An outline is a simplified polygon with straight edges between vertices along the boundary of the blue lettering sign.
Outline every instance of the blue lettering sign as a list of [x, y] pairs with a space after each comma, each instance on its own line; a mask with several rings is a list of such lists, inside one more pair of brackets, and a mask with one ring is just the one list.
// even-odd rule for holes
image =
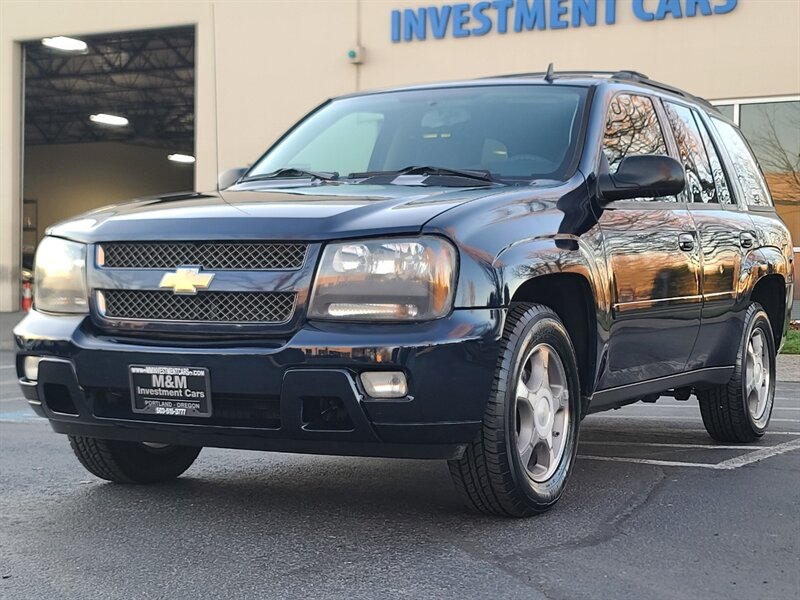
[[447, 5], [440, 7], [431, 7], [427, 8], [428, 18], [434, 38], [439, 39], [444, 38], [446, 34], [451, 11], [451, 6]]
[[644, 0], [633, 0], [633, 10], [636, 17], [641, 20], [646, 21], [651, 21], [655, 19], [654, 14], [647, 11], [644, 7]]
[[[606, 25], [616, 25], [619, 5], [618, 0], [479, 0], [474, 2], [461, 2], [416, 8], [395, 9], [390, 12], [390, 30], [392, 42], [396, 43], [426, 40], [429, 32], [434, 39], [442, 39], [449, 36], [456, 38], [486, 35], [494, 30], [499, 34], [506, 34], [512, 27], [514, 32], [526, 32], [597, 26], [599, 9], [604, 12], [603, 19]], [[654, 22], [666, 19], [677, 19], [703, 17], [728, 14], [737, 8], [739, 0], [631, 0], [629, 9], [637, 20], [648, 22]]]
[[496, 0], [492, 2], [492, 6], [497, 12], [497, 29], [498, 33], [506, 34], [508, 27], [508, 14], [509, 10], [513, 5], [513, 0]]
[[572, 21], [572, 27], [581, 27], [581, 21], [583, 21], [589, 26], [595, 26], [597, 22], [597, 0], [574, 0], [573, 4]]
[[606, 0], [605, 13], [605, 23], [611, 25], [616, 24], [616, 0]]
[[514, 24], [514, 29], [517, 33], [524, 29], [529, 31], [536, 27], [541, 30], [546, 29], [545, 6], [545, 0], [517, 0]]
[[403, 39], [410, 42], [415, 35], [420, 40], [426, 40], [426, 10], [422, 8], [416, 11], [409, 9], [403, 10]]
[[563, 5], [566, 0], [550, 0], [550, 29], [563, 29], [568, 27], [569, 25], [568, 21], [562, 20], [562, 17], [568, 12], [568, 8]]
[[470, 35], [470, 31], [464, 27], [469, 21], [469, 14], [470, 4], [457, 4], [453, 6], [453, 33], [454, 37], [466, 37]]
[[668, 13], [674, 18], [682, 18], [682, 14], [680, 0], [659, 0], [659, 4], [655, 16], [656, 20], [663, 20]]
[[472, 10], [472, 16], [474, 21], [480, 24], [479, 26], [472, 29], [470, 33], [474, 36], [481, 36], [491, 31], [492, 27], [492, 19], [484, 13], [493, 5], [489, 2], [483, 1], [475, 4]]
[[712, 15], [712, 11], [710, 3], [710, 0], [686, 0], [686, 17], [696, 17], [698, 7], [703, 16], [708, 16]]

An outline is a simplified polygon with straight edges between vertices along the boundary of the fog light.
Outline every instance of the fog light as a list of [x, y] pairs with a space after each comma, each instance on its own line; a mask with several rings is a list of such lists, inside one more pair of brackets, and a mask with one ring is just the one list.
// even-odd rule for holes
[[30, 356], [24, 357], [23, 365], [23, 369], [25, 378], [30, 381], [38, 381], [38, 370], [41, 359], [40, 357]]
[[408, 395], [408, 388], [405, 375], [401, 372], [364, 372], [360, 377], [366, 391], [369, 396], [375, 398], [400, 398]]

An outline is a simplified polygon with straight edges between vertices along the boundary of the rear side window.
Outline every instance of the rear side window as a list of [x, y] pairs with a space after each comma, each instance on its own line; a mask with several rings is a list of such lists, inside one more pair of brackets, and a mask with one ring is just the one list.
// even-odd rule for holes
[[619, 94], [611, 101], [607, 119], [603, 145], [603, 152], [608, 160], [610, 174], [616, 173], [622, 160], [629, 155], [666, 155], [667, 151], [664, 138], [652, 100], [645, 96]]
[[696, 203], [717, 203], [718, 200], [710, 162], [701, 135], [700, 130], [690, 108], [666, 102], [664, 104], [686, 174], [687, 183], [685, 192], [688, 196], [688, 201]]
[[763, 177], [755, 159], [740, 132], [733, 126], [721, 120], [713, 118], [714, 125], [719, 133], [721, 139], [727, 150], [733, 164], [734, 170], [743, 192], [745, 202], [751, 206], [772, 206], [772, 200]]
[[734, 201], [731, 195], [729, 186], [721, 160], [713, 143], [710, 134], [704, 121], [698, 116], [697, 112], [693, 112], [696, 121], [700, 130], [702, 139], [710, 162], [719, 202], [723, 204], [733, 204]]

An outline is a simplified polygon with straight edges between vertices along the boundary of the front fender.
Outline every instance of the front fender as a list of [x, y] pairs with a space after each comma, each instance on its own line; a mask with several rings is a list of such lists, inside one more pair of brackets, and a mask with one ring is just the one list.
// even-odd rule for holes
[[504, 305], [508, 305], [521, 286], [534, 278], [556, 274], [573, 274], [581, 276], [587, 281], [592, 293], [600, 322], [610, 319], [611, 300], [609, 294], [610, 287], [603, 264], [602, 243], [598, 232], [597, 236], [580, 237], [567, 235], [560, 235], [544, 238], [533, 238], [516, 242], [503, 249], [493, 262], [493, 267], [497, 270]]

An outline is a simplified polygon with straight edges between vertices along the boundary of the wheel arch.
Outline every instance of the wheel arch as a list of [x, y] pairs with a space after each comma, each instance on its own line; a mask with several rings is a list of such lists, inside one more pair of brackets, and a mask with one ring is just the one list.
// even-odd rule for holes
[[515, 302], [530, 302], [544, 305], [552, 309], [562, 321], [572, 341], [576, 354], [583, 398], [590, 396], [595, 386], [599, 352], [598, 320], [604, 309], [605, 294], [598, 295], [598, 276], [596, 266], [579, 250], [577, 242], [572, 241], [571, 250], [540, 242], [531, 247], [516, 248], [502, 257], [506, 299], [509, 304]]
[[747, 298], [747, 303], [759, 302], [769, 316], [777, 348], [780, 346], [789, 325], [789, 312], [791, 308], [791, 302], [789, 296], [791, 287], [786, 284], [792, 281], [792, 273], [782, 251], [776, 247], [766, 246], [749, 253], [743, 264], [742, 276], [740, 280], [745, 285], [745, 289], [740, 291], [741, 296]]
[[787, 309], [786, 296], [786, 282], [782, 274], [771, 273], [758, 279], [752, 289], [749, 297], [750, 301], [759, 303], [767, 314], [769, 318], [775, 341], [776, 347], [780, 346], [788, 320], [786, 318]]

